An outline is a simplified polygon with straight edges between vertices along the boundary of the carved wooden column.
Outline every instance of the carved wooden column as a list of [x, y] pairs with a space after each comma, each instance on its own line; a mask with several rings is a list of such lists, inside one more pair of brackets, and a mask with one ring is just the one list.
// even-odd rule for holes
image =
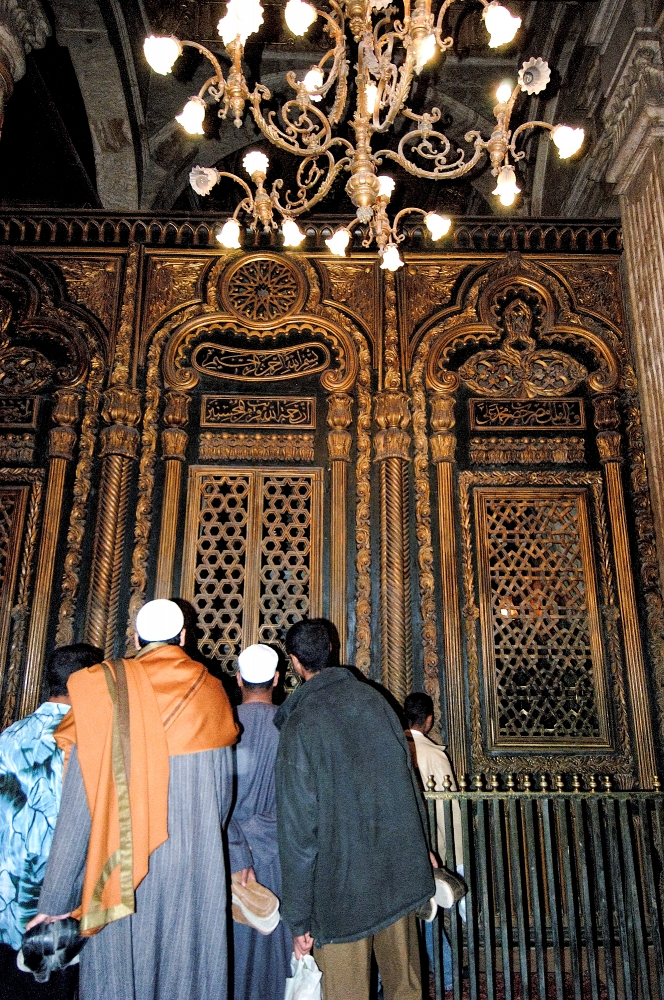
[[351, 397], [344, 393], [331, 393], [328, 398], [328, 451], [331, 467], [331, 535], [330, 558], [330, 617], [339, 632], [341, 662], [345, 661], [347, 653], [347, 466], [350, 460], [352, 437], [347, 429], [352, 420]]
[[409, 460], [410, 436], [406, 430], [410, 422], [408, 399], [404, 392], [393, 390], [386, 390], [376, 395], [375, 419], [380, 429], [375, 436], [375, 461], [379, 463], [380, 477], [380, 589], [381, 670], [383, 683], [402, 704], [412, 686], [411, 620], [407, 486], [407, 464]]
[[138, 425], [141, 415], [140, 392], [127, 386], [117, 386], [108, 389], [105, 394], [102, 416], [108, 426], [101, 431], [101, 456], [103, 460], [86, 625], [86, 640], [103, 648], [108, 656], [113, 651], [118, 609], [120, 579], [124, 556], [127, 508], [132, 463], [136, 458], [139, 441]]
[[661, 585], [664, 586], [664, 61], [661, 41], [656, 30], [639, 29], [632, 37], [604, 111], [605, 130], [602, 142], [609, 164], [605, 177], [619, 196], [625, 245], [624, 263], [629, 285], [634, 333], [632, 340], [641, 392], [643, 425], [657, 542]]
[[621, 447], [619, 427], [620, 420], [615, 396], [597, 396], [594, 401], [595, 425], [598, 431], [597, 444], [604, 473], [614, 549], [617, 585], [620, 608], [630, 700], [632, 709], [635, 747], [640, 788], [653, 789], [653, 778], [657, 775], [646, 673], [640, 634], [638, 614], [633, 581], [621, 469]]
[[42, 526], [27, 644], [25, 668], [19, 713], [21, 718], [35, 710], [39, 702], [43, 665], [52, 592], [54, 570], [60, 526], [67, 463], [72, 460], [77, 440], [76, 424], [79, 416], [79, 394], [74, 390], [61, 390], [56, 393], [56, 403], [51, 417], [56, 425], [49, 433], [49, 464], [47, 489], [42, 521]]
[[165, 466], [165, 475], [161, 517], [161, 526], [155, 588], [155, 598], [172, 598], [173, 576], [177, 537], [177, 525], [180, 495], [182, 465], [186, 460], [188, 433], [183, 429], [187, 424], [190, 399], [186, 393], [173, 391], [167, 394], [164, 421], [166, 426], [161, 435], [162, 455]]
[[451, 395], [436, 392], [431, 399], [431, 442], [432, 461], [437, 466], [438, 512], [443, 620], [448, 739], [451, 758], [458, 774], [468, 774], [465, 710], [465, 693], [462, 648], [454, 495], [453, 467], [456, 447], [454, 406], [455, 400]]

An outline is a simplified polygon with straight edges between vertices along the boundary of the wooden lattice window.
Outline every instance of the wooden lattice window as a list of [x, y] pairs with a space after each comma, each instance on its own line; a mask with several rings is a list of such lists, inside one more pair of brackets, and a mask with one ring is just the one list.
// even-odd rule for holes
[[489, 749], [537, 747], [550, 749], [611, 746], [606, 700], [606, 681], [586, 488], [475, 488], [475, 510], [482, 659]]
[[321, 614], [322, 566], [323, 470], [309, 470], [245, 468], [212, 468], [208, 466], [190, 468], [185, 544], [184, 548], [182, 594], [196, 609], [200, 632], [199, 647], [204, 656], [218, 660], [226, 671], [234, 673], [238, 652], [252, 642], [279, 642], [290, 625], [306, 616], [316, 616]]

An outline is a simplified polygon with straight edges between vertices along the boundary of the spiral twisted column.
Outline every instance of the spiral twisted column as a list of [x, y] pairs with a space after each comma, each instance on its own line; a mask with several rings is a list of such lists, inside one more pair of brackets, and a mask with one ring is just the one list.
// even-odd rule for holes
[[132, 464], [137, 455], [139, 440], [138, 424], [141, 416], [140, 393], [126, 386], [115, 386], [105, 392], [102, 416], [107, 425], [101, 432], [102, 473], [99, 494], [99, 504], [94, 543], [85, 635], [87, 641], [103, 648], [107, 655], [113, 655], [120, 594], [120, 584], [125, 552], [126, 521]]
[[177, 538], [177, 526], [180, 496], [182, 466], [185, 461], [188, 442], [188, 434], [183, 428], [187, 425], [190, 399], [186, 393], [173, 391], [167, 394], [164, 415], [165, 428], [161, 436], [162, 457], [164, 461], [165, 473], [160, 535], [155, 587], [155, 598], [171, 598], [173, 589], [173, 576]]
[[67, 465], [73, 458], [78, 437], [75, 427], [79, 418], [79, 393], [75, 390], [61, 390], [56, 393], [56, 400], [52, 415], [55, 426], [49, 432], [49, 459], [48, 482], [43, 514], [41, 534], [26, 652], [26, 661], [18, 716], [22, 718], [35, 710], [39, 702], [44, 655], [45, 651], [58, 539], [60, 533], [63, 498]]
[[380, 621], [382, 682], [402, 704], [412, 687], [410, 564], [407, 508], [407, 466], [410, 456], [410, 437], [406, 429], [410, 423], [408, 398], [404, 392], [388, 389], [376, 395], [375, 419], [379, 429], [374, 438], [375, 452], [374, 461], [379, 463], [380, 478]]
[[621, 615], [626, 667], [633, 718], [634, 737], [640, 788], [651, 789], [657, 773], [647, 681], [633, 578], [621, 468], [621, 436], [619, 430], [620, 420], [615, 395], [601, 395], [594, 399], [594, 420], [597, 431], [597, 444], [604, 475], [614, 551], [616, 578]]

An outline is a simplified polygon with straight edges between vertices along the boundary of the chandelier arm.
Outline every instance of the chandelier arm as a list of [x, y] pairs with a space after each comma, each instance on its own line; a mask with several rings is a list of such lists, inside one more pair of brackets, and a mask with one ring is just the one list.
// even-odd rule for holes
[[329, 114], [328, 119], [331, 125], [335, 125], [339, 123], [343, 114], [346, 103], [348, 90], [347, 81], [349, 66], [349, 61], [343, 58], [339, 71], [339, 75], [334, 104]]
[[518, 136], [525, 131], [538, 127], [550, 132], [554, 132], [555, 126], [549, 123], [541, 121], [529, 121], [518, 126], [514, 131], [511, 138], [509, 149], [515, 159], [522, 159], [525, 155], [524, 151], [517, 153], [516, 148], [516, 141]]
[[[276, 111], [269, 111], [267, 118], [263, 116], [260, 106], [262, 96], [255, 91], [250, 96], [253, 117], [258, 127], [268, 140], [279, 148], [298, 156], [309, 157], [314, 150], [318, 153], [324, 153], [335, 142], [345, 143], [351, 148], [349, 143], [345, 140], [333, 137], [329, 120], [323, 113], [318, 111], [310, 101], [305, 103], [296, 99], [286, 102], [278, 111], [287, 128], [285, 132], [274, 121]], [[301, 108], [300, 123], [308, 121], [308, 126], [303, 128], [289, 122], [286, 115], [291, 107]], [[309, 116], [312, 112], [323, 128], [316, 130]], [[305, 146], [300, 145], [295, 136], [309, 136], [309, 140], [303, 139]], [[317, 137], [324, 136], [324, 142]]]
[[[252, 206], [249, 210], [253, 210], [253, 194], [248, 184], [239, 176], [229, 172], [221, 171], [217, 171], [218, 175], [216, 183], [223, 177], [225, 177], [240, 185], [245, 191]], [[233, 216], [237, 213], [244, 202], [241, 202], [239, 206], [237, 207]]]
[[384, 133], [390, 128], [401, 111], [410, 91], [414, 69], [415, 60], [411, 47], [407, 50], [406, 59], [399, 71], [399, 76], [389, 98], [389, 109], [383, 121], [378, 123], [379, 110], [374, 112], [374, 117], [371, 130], [376, 133]]
[[396, 214], [391, 227], [391, 231], [397, 244], [404, 241], [406, 237], [406, 233], [398, 234], [397, 229], [399, 221], [402, 217], [411, 214], [420, 214], [425, 217], [428, 213], [423, 209], [416, 207], [409, 207], [401, 210]]
[[[297, 182], [301, 185], [298, 192], [298, 199], [294, 201], [289, 200], [289, 191], [285, 194], [286, 204], [281, 203], [278, 192], [283, 185], [283, 180], [279, 179], [274, 182], [270, 196], [277, 210], [284, 216], [291, 216], [296, 217], [307, 211], [325, 198], [339, 173], [350, 166], [350, 157], [344, 157], [336, 162], [330, 153], [326, 150], [329, 166], [329, 171], [318, 191], [310, 197], [306, 197], [307, 189], [317, 182], [318, 176], [309, 182], [303, 177], [303, 171], [313, 164], [318, 157], [310, 157], [310, 165], [305, 159], [299, 166], [297, 176]], [[319, 167], [315, 169], [319, 177], [322, 172]]]
[[215, 77], [206, 83], [200, 92], [199, 96], [203, 96], [208, 85], [215, 80], [223, 86], [224, 80], [223, 73], [219, 62], [214, 53], [200, 43], [190, 40], [182, 40], [176, 39], [179, 43], [181, 47], [188, 46], [194, 48], [203, 54], [213, 66], [215, 71]]
[[427, 170], [417, 166], [406, 158], [402, 151], [398, 152], [391, 150], [381, 150], [374, 155], [376, 162], [380, 163], [383, 157], [393, 160], [409, 173], [415, 176], [439, 181], [463, 176], [473, 169], [485, 154], [485, 145], [481, 140], [475, 143], [475, 151], [470, 160], [463, 161], [463, 151], [459, 150], [461, 157], [453, 163], [443, 165], [435, 171]]

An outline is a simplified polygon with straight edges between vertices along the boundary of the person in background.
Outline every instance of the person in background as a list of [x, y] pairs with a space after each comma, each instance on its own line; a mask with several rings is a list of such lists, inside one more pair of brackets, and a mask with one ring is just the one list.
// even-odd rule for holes
[[[239, 654], [237, 679], [242, 697], [237, 713], [242, 729], [236, 750], [237, 770], [237, 794], [233, 817], [241, 829], [252, 852], [252, 865], [257, 881], [268, 888], [278, 897], [282, 897], [282, 882], [278, 846], [274, 771], [279, 735], [274, 723], [277, 706], [272, 704], [272, 694], [279, 681], [278, 654], [272, 647], [262, 644], [253, 644]], [[234, 972], [235, 1000], [283, 1000], [286, 979], [290, 974], [290, 960], [292, 941], [288, 927], [281, 920], [272, 934], [264, 935], [246, 924], [233, 923], [235, 968]]]
[[[57, 732], [58, 743], [70, 751], [61, 806], [39, 904], [40, 913], [32, 924], [71, 913], [80, 920], [80, 933], [88, 939], [80, 954], [79, 1000], [216, 1000], [227, 995], [229, 970], [227, 932], [226, 826], [233, 795], [233, 750], [239, 731], [222, 684], [183, 651], [186, 636], [182, 611], [173, 601], [156, 600], [143, 605], [136, 618], [136, 658], [112, 660], [72, 676], [68, 685], [73, 708]], [[227, 834], [231, 868], [249, 878], [251, 855], [239, 831], [237, 840]]]
[[295, 671], [305, 683], [284, 702], [274, 718], [280, 733], [276, 767], [278, 838], [283, 881], [283, 914], [291, 928], [296, 958], [311, 953], [322, 972], [324, 1000], [369, 1000], [372, 951], [376, 958], [387, 1000], [421, 1000], [421, 976], [415, 910], [429, 902], [435, 892], [423, 801], [414, 778], [408, 747], [398, 718], [382, 696], [347, 670], [329, 665], [330, 654], [329, 623], [321, 619], [300, 620], [287, 631], [285, 645]]
[[[451, 790], [457, 790], [454, 774], [445, 746], [434, 743], [428, 736], [433, 726], [434, 708], [432, 698], [424, 692], [413, 692], [405, 698], [404, 713], [409, 728], [406, 734], [414, 761], [419, 771], [423, 792], [427, 787], [428, 780], [433, 777], [436, 791], [442, 791], [445, 777], [449, 778]], [[460, 810], [457, 802], [453, 802], [452, 808], [456, 870], [463, 876], [463, 860]], [[436, 805], [437, 853], [444, 866], [446, 862], [446, 845], [443, 802], [439, 800]], [[443, 929], [443, 975], [445, 991], [453, 989], [452, 958], [449, 942]], [[426, 944], [429, 967], [433, 970], [433, 924], [424, 922]], [[442, 919], [438, 924], [442, 928]]]
[[82, 643], [58, 648], [49, 657], [44, 671], [49, 697], [35, 712], [6, 729], [0, 736], [0, 997], [4, 1000], [19, 1000], [42, 997], [46, 1000], [66, 1000], [74, 995], [78, 973], [75, 967], [54, 974], [48, 983], [37, 984], [31, 974], [17, 969], [16, 960], [27, 924], [38, 913], [38, 902], [61, 799], [63, 768], [63, 752], [56, 746], [54, 732], [70, 709], [67, 682], [72, 673], [100, 662], [103, 658], [103, 650]]

